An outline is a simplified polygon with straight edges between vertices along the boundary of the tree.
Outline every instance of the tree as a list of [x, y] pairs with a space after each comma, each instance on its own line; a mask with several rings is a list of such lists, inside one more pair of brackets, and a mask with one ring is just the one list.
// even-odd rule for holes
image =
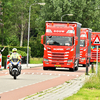
[[82, 23], [82, 27], [92, 28], [93, 26], [94, 21], [96, 22], [95, 24], [99, 23], [97, 22], [97, 18], [98, 14], [95, 8], [97, 7], [98, 1], [99, 0], [80, 0], [82, 1], [76, 0], [45, 0], [46, 5], [44, 7], [41, 11], [41, 15], [38, 19], [37, 17], [37, 23], [41, 22], [39, 23], [41, 23], [39, 27], [39, 29], [43, 29], [41, 30], [43, 31], [45, 27], [44, 26], [45, 21], [51, 20], [54, 21], [59, 21], [61, 20], [61, 16], [65, 14], [73, 14], [73, 16], [69, 17], [71, 16], [67, 16], [63, 17], [63, 21], [74, 21]]

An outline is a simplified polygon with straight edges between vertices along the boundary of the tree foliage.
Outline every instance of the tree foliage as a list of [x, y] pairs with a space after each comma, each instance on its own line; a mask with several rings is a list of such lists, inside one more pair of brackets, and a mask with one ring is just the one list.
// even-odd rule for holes
[[[40, 44], [41, 35], [45, 33], [45, 21], [51, 21], [49, 20], [56, 21], [61, 21], [61, 18], [64, 14], [73, 14], [73, 16], [64, 16], [62, 19], [64, 21], [74, 21], [79, 22], [81, 23], [83, 28], [91, 28], [93, 32], [94, 31], [100, 31], [100, 5], [100, 1], [98, 0], [0, 0], [2, 1], [3, 9], [3, 20], [4, 26], [0, 28], [0, 44], [3, 45], [22, 46], [27, 46], [28, 29], [29, 13], [29, 8], [31, 4], [33, 4], [35, 5], [32, 5], [31, 10], [30, 29], [30, 45], [32, 52], [32, 56], [37, 56], [35, 57], [43, 56], [43, 45]], [[43, 6], [36, 3], [40, 3], [41, 2], [45, 2], [45, 5]]]

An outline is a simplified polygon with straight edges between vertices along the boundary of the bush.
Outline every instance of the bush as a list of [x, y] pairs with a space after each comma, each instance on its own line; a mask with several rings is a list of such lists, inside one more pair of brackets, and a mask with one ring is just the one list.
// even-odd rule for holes
[[7, 61], [7, 56], [2, 56], [2, 66], [4, 66], [4, 63], [6, 59]]
[[[10, 54], [10, 51], [11, 53], [13, 48], [17, 48], [19, 54], [21, 54], [21, 56], [26, 57], [26, 60], [27, 58], [26, 55], [27, 57], [27, 47], [22, 47], [10, 46], [6, 46], [5, 50], [2, 52], [2, 56], [6, 56], [2, 58], [2, 63], [4, 66], [4, 60], [8, 59], [7, 58], [7, 55]], [[29, 48], [29, 61], [30, 63], [31, 50], [31, 48]], [[5, 46], [0, 46], [1, 49], [5, 48], [3, 47]]]
[[41, 37], [39, 36], [35, 38], [33, 37], [31, 37], [30, 40], [31, 52], [31, 56], [34, 57], [43, 57], [44, 47], [41, 43]]
[[26, 52], [19, 50], [16, 52], [18, 53], [22, 56], [27, 56]]

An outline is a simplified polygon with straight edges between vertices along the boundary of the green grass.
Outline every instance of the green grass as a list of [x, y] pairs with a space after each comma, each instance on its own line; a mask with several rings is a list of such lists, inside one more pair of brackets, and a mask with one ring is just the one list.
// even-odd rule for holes
[[80, 90], [77, 94], [75, 94], [72, 96], [65, 99], [63, 100], [100, 100], [100, 90], [93, 88], [94, 89], [83, 88], [81, 89]]
[[43, 60], [43, 58], [37, 58], [33, 57], [35, 58], [30, 58], [30, 64], [41, 64]]
[[89, 78], [89, 79], [81, 89], [75, 94], [67, 98], [63, 99], [64, 100], [100, 100], [100, 63], [98, 63], [98, 71], [97, 75], [95, 75]]

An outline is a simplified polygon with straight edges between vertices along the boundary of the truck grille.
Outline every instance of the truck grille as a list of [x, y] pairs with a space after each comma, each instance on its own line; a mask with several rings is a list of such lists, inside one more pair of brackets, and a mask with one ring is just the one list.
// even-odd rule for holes
[[[96, 59], [97, 53], [98, 52], [92, 52], [91, 55], [91, 59]], [[100, 59], [100, 53], [98, 53], [98, 59]]]
[[64, 59], [64, 53], [52, 53], [52, 58], [54, 59], [58, 59], [61, 60], [59, 59]]
[[64, 61], [68, 62], [65, 60], [68, 60], [63, 58], [66, 58], [64, 53], [58, 52], [51, 52], [50, 57], [47, 57], [51, 60], [51, 64], [58, 65], [64, 65], [65, 64]]
[[64, 53], [52, 53], [52, 55], [64, 55]]

